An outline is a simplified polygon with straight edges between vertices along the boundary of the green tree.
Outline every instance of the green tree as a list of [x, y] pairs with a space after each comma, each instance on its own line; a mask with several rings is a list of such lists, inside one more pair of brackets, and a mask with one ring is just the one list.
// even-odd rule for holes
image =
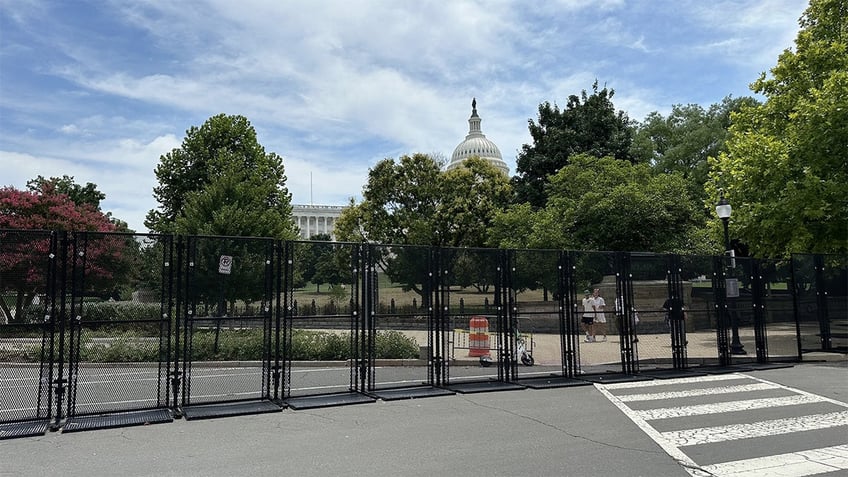
[[495, 215], [509, 203], [512, 193], [508, 178], [486, 161], [477, 157], [471, 157], [463, 162], [463, 167], [455, 168], [444, 173], [441, 178], [441, 199], [435, 217], [435, 228], [440, 234], [440, 244], [458, 247], [481, 247], [486, 245], [489, 228], [492, 226]]
[[335, 230], [338, 238], [344, 241], [367, 241], [387, 244], [428, 245], [463, 247], [480, 247], [486, 244], [488, 230], [497, 211], [505, 207], [512, 195], [508, 179], [486, 161], [477, 157], [468, 158], [461, 167], [443, 173], [438, 163], [425, 153], [412, 156], [402, 156], [399, 160], [385, 159], [369, 171], [369, 179], [363, 190], [363, 201], [359, 204], [351, 203], [342, 213]]
[[47, 190], [53, 193], [64, 194], [72, 201], [79, 206], [88, 205], [92, 206], [96, 210], [101, 210], [100, 205], [101, 201], [105, 199], [106, 195], [98, 190], [96, 184], [88, 183], [84, 186], [78, 184], [74, 182], [74, 177], [65, 175], [61, 178], [55, 177], [45, 178], [40, 175], [33, 179], [27, 182], [27, 189], [38, 194], [44, 194]]
[[542, 244], [535, 242], [539, 235], [536, 231], [536, 225], [540, 221], [542, 214], [533, 210], [529, 203], [511, 204], [504, 210], [496, 214], [488, 231], [487, 245], [491, 247], [507, 248], [511, 249], [544, 248]]
[[597, 80], [593, 85], [593, 93], [589, 96], [584, 89], [580, 96], [570, 95], [564, 109], [546, 102], [539, 106], [537, 122], [529, 119], [529, 130], [534, 144], [524, 144], [517, 158], [516, 175], [512, 180], [518, 202], [528, 202], [536, 208], [545, 207], [547, 196], [545, 186], [548, 177], [569, 164], [572, 155], [584, 153], [599, 157], [609, 156], [623, 160], [632, 160], [630, 149], [634, 129], [629, 119], [623, 111], [616, 112], [612, 100], [615, 91], [605, 87], [599, 91]]
[[324, 283], [334, 285], [341, 283], [349, 275], [350, 261], [349, 255], [338, 260], [338, 249], [343, 247], [337, 247], [336, 244], [330, 243], [331, 239], [330, 234], [322, 234], [312, 235], [308, 241], [317, 243], [304, 243], [298, 248], [301, 252], [299, 262], [303, 264], [302, 279], [316, 285], [316, 293], [320, 293], [320, 285]]
[[[534, 214], [531, 231], [514, 231], [514, 234], [528, 233], [527, 245], [531, 247], [589, 250], [673, 252], [698, 253], [706, 248], [698, 232], [700, 223], [695, 205], [686, 195], [686, 183], [680, 173], [654, 175], [649, 165], [617, 160], [611, 157], [597, 158], [587, 155], [576, 155], [571, 158], [570, 163], [550, 178], [548, 206]], [[503, 223], [515, 220], [521, 209], [516, 207], [497, 219], [495, 230]]]
[[[719, 103], [713, 104], [707, 110], [698, 104], [674, 105], [670, 114], [666, 117], [657, 112], [653, 112], [637, 127], [631, 151], [637, 162], [649, 162], [657, 173], [679, 172], [687, 182], [690, 198], [697, 203], [703, 203], [708, 199], [704, 185], [708, 179], [708, 157], [715, 157], [724, 149], [731, 113], [738, 110], [742, 107], [757, 104], [753, 98], [747, 97], [733, 99], [728, 96]], [[712, 207], [705, 207], [704, 214], [712, 214]]]
[[291, 217], [291, 198], [287, 189], [282, 158], [274, 153], [267, 153], [257, 140], [255, 130], [245, 117], [220, 114], [209, 119], [199, 128], [193, 127], [188, 130], [181, 146], [162, 156], [155, 172], [159, 185], [154, 188], [153, 195], [159, 203], [159, 208], [148, 213], [144, 224], [152, 230], [165, 233], [206, 234], [241, 236], [257, 236], [290, 239], [295, 238], [295, 229]]
[[360, 204], [349, 207], [343, 211], [335, 229], [340, 240], [359, 241], [367, 241], [390, 244], [431, 244], [435, 239], [432, 221], [441, 200], [440, 194], [441, 172], [439, 165], [430, 156], [423, 154], [415, 154], [411, 156], [403, 156], [397, 160], [387, 159], [381, 161], [370, 170], [368, 180], [363, 189], [363, 200]]
[[[752, 90], [767, 97], [763, 104], [747, 107], [734, 115], [726, 152], [719, 155], [712, 165], [708, 187], [713, 205], [722, 193], [733, 206], [731, 233], [747, 245], [754, 256], [782, 257], [794, 252], [841, 253], [848, 251], [848, 162], [845, 155], [848, 150], [848, 4], [843, 0], [813, 0], [802, 16], [794, 50], [788, 49], [781, 54], [769, 78], [764, 73], [752, 85]], [[716, 218], [715, 231], [721, 226]]]
[[[339, 240], [373, 242], [392, 245], [432, 245], [450, 247], [485, 247], [488, 232], [496, 213], [507, 205], [512, 194], [508, 179], [486, 161], [476, 157], [468, 158], [461, 167], [442, 173], [439, 163], [425, 153], [403, 156], [399, 160], [385, 159], [369, 171], [369, 179], [363, 190], [363, 201], [359, 204], [352, 203], [342, 213], [334, 229]], [[401, 283], [406, 290], [413, 290], [422, 295], [422, 304], [426, 304], [428, 291], [422, 281], [427, 256], [418, 249], [404, 249], [396, 246], [379, 258], [379, 266], [395, 283]]]

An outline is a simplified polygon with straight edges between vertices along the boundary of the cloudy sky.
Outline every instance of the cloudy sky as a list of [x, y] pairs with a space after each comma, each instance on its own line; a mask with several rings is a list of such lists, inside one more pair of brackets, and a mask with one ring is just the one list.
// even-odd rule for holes
[[102, 206], [141, 232], [146, 211], [158, 206], [151, 196], [159, 156], [181, 145], [186, 130], [219, 113], [244, 115], [252, 122], [265, 149], [283, 156], [293, 203], [343, 205], [349, 197], [359, 198], [369, 168], [383, 158], [419, 152], [449, 155], [467, 132], [471, 98], [476, 96], [484, 134], [498, 145], [513, 174], [517, 150], [530, 140], [526, 125], [544, 100], [564, 105], [568, 96], [590, 88], [595, 79], [615, 90], [614, 105], [638, 121], [654, 110], [667, 115], [673, 104], [714, 104], [724, 97], [752, 95], [747, 85], [774, 66], [781, 51], [793, 47], [800, 17], [807, 4], [802, 0], [713, 1], [649, 0], [470, 1], [244, 0], [96, 0], [0, 0], [0, 184], [23, 189], [30, 178], [70, 175], [79, 183], [93, 182], [108, 196]]

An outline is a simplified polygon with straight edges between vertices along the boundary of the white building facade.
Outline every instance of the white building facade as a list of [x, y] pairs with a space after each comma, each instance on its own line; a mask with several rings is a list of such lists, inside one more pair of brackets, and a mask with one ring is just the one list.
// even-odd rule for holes
[[336, 223], [344, 207], [340, 206], [320, 205], [304, 205], [292, 204], [292, 213], [295, 224], [300, 230], [300, 238], [306, 240], [315, 235], [322, 234], [326, 234], [330, 236], [332, 240], [335, 240], [334, 229]]

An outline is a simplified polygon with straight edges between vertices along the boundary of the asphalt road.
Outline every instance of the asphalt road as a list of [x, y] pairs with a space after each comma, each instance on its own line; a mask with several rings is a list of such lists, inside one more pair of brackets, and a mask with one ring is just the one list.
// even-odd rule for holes
[[[790, 395], [812, 395], [822, 398], [815, 409], [801, 412], [795, 406], [769, 407], [763, 420], [793, 419], [811, 413], [833, 415], [848, 405], [848, 368], [843, 361], [836, 363], [810, 363], [786, 369], [740, 373], [719, 381], [702, 379], [691, 382], [655, 381], [661, 388], [627, 388], [608, 385], [466, 394], [345, 406], [206, 420], [177, 420], [173, 423], [72, 433], [49, 433], [42, 437], [0, 441], [0, 476], [60, 475], [101, 476], [232, 476], [261, 475], [477, 476], [481, 475], [588, 476], [699, 476], [697, 468], [727, 462], [727, 448], [732, 449], [731, 459], [761, 458], [773, 450], [777, 454], [848, 445], [848, 426], [837, 423], [821, 429], [797, 428], [779, 434], [756, 437], [750, 412], [724, 412], [659, 419], [634, 419], [630, 411], [673, 407], [703, 409], [705, 399], [723, 403], [751, 397], [726, 393], [728, 387], [772, 383], [776, 396], [754, 396], [766, 399]], [[734, 425], [734, 414], [742, 419], [742, 440], [692, 445], [668, 444], [684, 428], [694, 426], [700, 429]], [[664, 396], [663, 400], [644, 398], [652, 392], [685, 393]], [[835, 466], [832, 475], [844, 475]], [[743, 437], [749, 428], [752, 437]], [[753, 387], [762, 393], [766, 387]]]

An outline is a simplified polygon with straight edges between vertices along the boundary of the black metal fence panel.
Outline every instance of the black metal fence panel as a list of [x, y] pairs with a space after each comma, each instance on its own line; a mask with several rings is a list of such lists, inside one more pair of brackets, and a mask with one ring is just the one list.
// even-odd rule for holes
[[819, 316], [827, 316], [827, 310], [820, 305], [826, 306], [825, 300], [820, 300], [816, 283], [821, 276], [815, 255], [803, 254], [796, 254], [792, 256], [793, 276], [793, 292], [796, 318], [799, 331], [800, 343], [802, 353], [806, 352], [821, 351], [828, 349], [831, 345], [829, 327], [829, 320], [821, 320]]
[[0, 424], [36, 420], [47, 420], [53, 417], [54, 405], [52, 386], [56, 378], [54, 364], [57, 356], [55, 328], [58, 322], [60, 310], [57, 305], [56, 274], [60, 272], [56, 267], [60, 259], [58, 248], [65, 236], [55, 232], [37, 231], [0, 230]]
[[752, 291], [756, 288], [752, 278], [755, 272], [755, 261], [751, 258], [736, 258], [724, 257], [726, 273], [726, 288], [725, 292], [730, 332], [730, 356], [731, 364], [742, 364], [756, 361], [757, 326], [758, 324], [755, 320]]
[[524, 377], [555, 374], [567, 375], [565, 356], [569, 337], [575, 335], [577, 330], [572, 324], [570, 331], [565, 322], [565, 291], [561, 278], [563, 261], [561, 252], [554, 250], [517, 250], [512, 252], [508, 272], [511, 277], [510, 281], [512, 298], [511, 314], [514, 343], [512, 361], [516, 364], [517, 376]]
[[821, 263], [821, 285], [819, 293], [822, 297], [823, 304], [822, 308], [826, 309], [827, 313], [824, 317], [828, 324], [829, 335], [830, 341], [826, 351], [831, 351], [844, 353], [848, 352], [848, 256], [820, 255], [819, 259]]
[[715, 269], [714, 256], [679, 256], [680, 273], [685, 307], [684, 312], [685, 330], [687, 342], [687, 358], [686, 367], [693, 368], [706, 365], [714, 366], [719, 364], [719, 321], [717, 295], [724, 293], [724, 288], [716, 289], [714, 284], [717, 279]]
[[[691, 287], [684, 285], [678, 265], [671, 262], [671, 257], [665, 255], [649, 254], [630, 254], [630, 270], [628, 275], [633, 291], [633, 299], [631, 303], [631, 322], [638, 338], [638, 348], [639, 368], [644, 371], [652, 369], [670, 369], [678, 367], [685, 358], [686, 351], [685, 336], [687, 320], [683, 310], [691, 310]], [[626, 310], [617, 296], [615, 304], [616, 311], [620, 313]]]
[[443, 385], [453, 332], [438, 322], [433, 302], [435, 285], [433, 251], [431, 247], [370, 245], [369, 250], [369, 266], [373, 279], [373, 291], [370, 295], [368, 314], [371, 318], [373, 345], [372, 359], [374, 364], [370, 377], [369, 390], [428, 385]]
[[282, 347], [286, 363], [283, 398], [303, 396], [364, 391], [368, 380], [366, 323], [362, 311], [362, 286], [365, 246], [360, 244], [312, 241], [290, 242], [285, 263], [290, 289], [286, 290], [284, 325], [286, 339]]
[[[505, 381], [508, 368], [511, 364], [510, 325], [507, 321], [507, 296], [503, 281], [503, 275], [506, 266], [502, 250], [490, 249], [443, 248], [438, 250], [438, 260], [436, 266], [440, 286], [433, 304], [449, 329], [454, 330], [454, 340], [448, 375], [448, 382], [458, 384], [479, 381]], [[467, 339], [461, 336], [468, 330]], [[481, 363], [492, 363], [482, 367]]]
[[793, 296], [802, 352], [822, 351], [827, 352], [848, 352], [848, 275], [848, 258], [832, 255], [794, 254], [792, 260]]
[[[440, 391], [467, 392], [524, 385], [542, 375], [567, 378], [612, 373], [679, 372], [693, 367], [798, 360], [805, 352], [848, 350], [848, 257], [799, 254], [785, 260], [638, 253], [446, 248], [308, 241], [284, 242], [262, 238], [143, 235], [139, 234], [0, 230], [0, 439], [17, 423], [52, 423], [53, 429], [116, 412], [208, 408], [203, 405], [257, 400], [304, 404], [304, 398], [327, 398], [316, 405], [364, 402], [375, 397], [435, 395]], [[406, 392], [413, 387], [430, 388], [424, 395]]]
[[[583, 338], [579, 342], [579, 354], [582, 373], [623, 372], [624, 355], [618, 329], [614, 321], [614, 306], [617, 290], [617, 268], [616, 254], [611, 252], [574, 252], [573, 279], [579, 292], [575, 300], [580, 318]], [[629, 354], [629, 346], [624, 342]]]
[[181, 319], [182, 383], [182, 406], [272, 398], [271, 359], [275, 348], [272, 342], [274, 309], [274, 241], [270, 239], [226, 237], [187, 237], [182, 261]]
[[760, 339], [757, 343], [757, 354], [758, 362], [763, 362], [800, 359], [800, 351], [798, 341], [798, 330], [795, 314], [792, 292], [792, 269], [790, 260], [775, 260], [759, 259], [757, 263], [757, 272], [754, 282], [758, 287], [757, 292], [753, 294], [752, 305], [759, 314], [761, 330]]
[[168, 374], [171, 357], [170, 273], [172, 256], [170, 236], [83, 232], [75, 234], [72, 249], [72, 304], [67, 322], [69, 353], [68, 377], [69, 387], [67, 417], [113, 412], [163, 408], [170, 406]]

